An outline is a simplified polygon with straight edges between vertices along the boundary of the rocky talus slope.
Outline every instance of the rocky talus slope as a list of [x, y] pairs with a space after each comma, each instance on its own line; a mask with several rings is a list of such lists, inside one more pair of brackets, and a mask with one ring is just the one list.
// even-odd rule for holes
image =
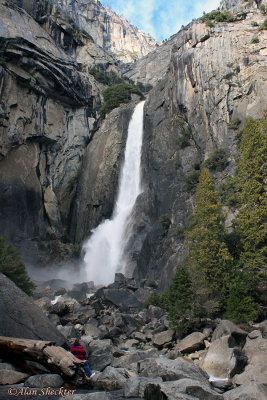
[[70, 0], [52, 0], [56, 6], [58, 11], [65, 10], [80, 28], [88, 32], [93, 38], [96, 44], [112, 54], [119, 60], [125, 63], [134, 61], [144, 56], [155, 48], [158, 44], [156, 40], [136, 27], [130, 24], [124, 16], [118, 15], [108, 6], [104, 7], [98, 0], [90, 0], [86, 2], [79, 0], [74, 1]]
[[[64, 383], [75, 381], [75, 395], [71, 397], [58, 396], [54, 398], [77, 400], [121, 399], [150, 400], [160, 399], [171, 400], [239, 400], [243, 399], [256, 400], [266, 400], [266, 356], [267, 352], [266, 321], [255, 325], [239, 327], [227, 320], [199, 320], [193, 333], [183, 338], [169, 326], [165, 311], [155, 306], [144, 309], [141, 303], [153, 290], [143, 282], [142, 288], [132, 279], [127, 279], [121, 274], [117, 274], [113, 284], [96, 290], [92, 283], [75, 284], [72, 288], [67, 281], [57, 280], [38, 282], [34, 297], [36, 304], [41, 307], [53, 324], [57, 325], [57, 329], [65, 338], [65, 348], [69, 349], [75, 337], [79, 335], [88, 355], [89, 364], [96, 374], [88, 383], [81, 372], [75, 375], [68, 372], [67, 353], [58, 347], [54, 347], [54, 354], [65, 355], [57, 365], [42, 365], [42, 359], [39, 363], [28, 360], [23, 366], [17, 365], [16, 360], [11, 361], [7, 353], [0, 365], [0, 384], [10, 384], [14, 387], [47, 388], [64, 387]], [[22, 337], [28, 327], [24, 326], [19, 330]], [[39, 308], [28, 299], [28, 307]], [[79, 394], [79, 387], [86, 389], [86, 394]], [[0, 355], [4, 339], [0, 337]], [[46, 355], [50, 344], [46, 342]], [[54, 372], [62, 370], [61, 376]], [[32, 333], [37, 328], [31, 325]], [[32, 368], [25, 369], [25, 364]], [[18, 313], [21, 308], [18, 302]], [[41, 341], [37, 347], [41, 349]], [[38, 320], [33, 323], [38, 324]]]

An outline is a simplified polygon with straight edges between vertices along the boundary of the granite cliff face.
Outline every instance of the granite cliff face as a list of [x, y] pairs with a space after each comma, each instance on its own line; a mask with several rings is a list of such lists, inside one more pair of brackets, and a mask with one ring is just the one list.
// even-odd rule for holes
[[[230, 122], [238, 118], [243, 123], [248, 116], [259, 118], [267, 102], [266, 39], [266, 31], [259, 31], [255, 23], [261, 25], [265, 17], [256, 6], [250, 5], [240, 21], [233, 23], [216, 23], [213, 28], [209, 28], [196, 20], [171, 39], [172, 45], [170, 61], [167, 72], [150, 93], [146, 104], [145, 133], [143, 156], [144, 180], [147, 187], [136, 207], [135, 229], [136, 235], [131, 244], [132, 256], [129, 264], [130, 274], [134, 270], [139, 279], [147, 278], [159, 280], [163, 288], [167, 286], [184, 254], [183, 241], [175, 236], [175, 228], [179, 225], [186, 226], [188, 214], [192, 208], [192, 195], [183, 189], [183, 182], [186, 175], [194, 168], [194, 164], [200, 164], [211, 155], [216, 148], [223, 148], [227, 150], [229, 165], [223, 172], [213, 174], [217, 185], [234, 172], [235, 132], [230, 127]], [[181, 134], [181, 128], [177, 122], [184, 120], [184, 127], [190, 127], [190, 139], [187, 146], [180, 148], [177, 141]], [[169, 229], [165, 230], [160, 226], [159, 219], [161, 215], [167, 215], [171, 222]], [[151, 53], [147, 58], [147, 76], [149, 76], [151, 57]], [[255, 37], [259, 39], [259, 43], [252, 43]]]
[[58, 19], [53, 13], [53, 7], [47, 1], [37, 2], [19, 2], [25, 8], [17, 7], [16, 2], [3, 2], [0, 7], [1, 22], [0, 29], [0, 45], [1, 61], [0, 70], [1, 106], [0, 110], [1, 156], [0, 174], [1, 196], [0, 202], [1, 214], [1, 234], [6, 234], [23, 250], [25, 260], [39, 258], [40, 244], [31, 240], [35, 238], [60, 237], [69, 231], [70, 215], [83, 154], [99, 123], [98, 110], [101, 102], [103, 87], [88, 73], [88, 69], [96, 67], [118, 71], [113, 59], [102, 49], [94, 43], [66, 18]]
[[79, 27], [89, 33], [97, 44], [121, 61], [126, 62], [132, 62], [144, 56], [156, 47], [157, 41], [129, 23], [124, 16], [118, 15], [109, 7], [105, 7], [97, 0], [90, 0], [85, 2], [84, 0], [52, 0], [57, 7], [57, 11], [60, 15], [60, 10], [66, 11]]

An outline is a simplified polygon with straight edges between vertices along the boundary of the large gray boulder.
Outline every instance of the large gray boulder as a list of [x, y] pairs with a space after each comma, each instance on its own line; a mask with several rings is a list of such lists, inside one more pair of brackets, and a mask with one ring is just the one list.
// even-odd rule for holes
[[0, 274], [0, 336], [6, 336], [30, 339], [37, 339], [56, 342], [56, 344], [61, 345], [67, 340], [64, 337], [49, 320], [37, 305], [35, 305], [32, 299], [28, 296], [3, 274]]
[[174, 400], [223, 400], [222, 396], [212, 389], [208, 383], [204, 383], [196, 380], [188, 379], [181, 379], [181, 380], [170, 382], [164, 382], [159, 384], [153, 383], [148, 384], [145, 390], [145, 400], [155, 400], [157, 399]]
[[178, 343], [176, 347], [174, 348], [184, 354], [186, 353], [190, 353], [201, 349], [205, 347], [204, 342], [204, 341], [206, 337], [203, 333], [199, 332], [193, 332], [180, 341]]
[[117, 369], [110, 366], [109, 366], [105, 368], [105, 370], [94, 380], [93, 381], [93, 385], [94, 389], [111, 391], [114, 390], [122, 389], [124, 386], [126, 382], [129, 375], [128, 374], [125, 369]]
[[153, 344], [160, 347], [160, 346], [164, 346], [163, 345], [171, 342], [174, 336], [175, 332], [175, 330], [171, 328], [167, 330], [156, 334], [153, 339]]
[[240, 350], [230, 346], [231, 340], [231, 336], [224, 336], [211, 343], [207, 353], [200, 365], [203, 369], [209, 376], [213, 376], [219, 378], [226, 378], [230, 374], [231, 376], [241, 371], [244, 366], [246, 362], [246, 356], [242, 354]]
[[260, 384], [258, 384], [254, 382], [247, 382], [247, 383], [234, 389], [227, 392], [223, 395], [223, 399], [226, 400], [266, 400], [267, 396], [267, 389], [266, 385]]
[[162, 382], [162, 378], [152, 378], [142, 377], [139, 377], [135, 378], [131, 378], [127, 380], [123, 390], [124, 397], [128, 398], [137, 397], [143, 398], [144, 396], [144, 392], [146, 387], [149, 383], [153, 383], [158, 384]]
[[44, 388], [51, 387], [55, 388], [60, 387], [64, 384], [64, 382], [60, 375], [56, 374], [43, 374], [41, 375], [36, 375], [29, 377], [26, 381], [24, 385], [27, 387], [38, 388]]
[[29, 376], [28, 374], [13, 370], [9, 369], [2, 369], [0, 372], [0, 385], [9, 385], [19, 383], [25, 380]]
[[228, 320], [222, 320], [216, 328], [212, 336], [212, 341], [214, 341], [222, 337], [223, 336], [232, 336], [233, 340], [234, 338], [237, 344], [242, 343], [244, 342], [248, 333], [240, 328], [232, 322]]
[[158, 351], [155, 349], [149, 349], [151, 350], [141, 351], [132, 351], [129, 353], [127, 353], [121, 357], [113, 359], [112, 366], [117, 367], [129, 368], [129, 367], [132, 363], [136, 363], [139, 361], [151, 358], [157, 358], [158, 356]]
[[97, 340], [92, 340], [88, 345], [89, 356], [88, 358], [89, 364], [91, 368], [98, 371], [102, 371], [108, 366], [112, 363], [113, 359], [112, 350], [112, 346], [105, 341]]
[[267, 385], [267, 339], [263, 338], [260, 330], [254, 330], [248, 335], [244, 349], [245, 353], [248, 358], [248, 364], [245, 369], [243, 373], [235, 375], [233, 382], [238, 385], [246, 384], [248, 382], [253, 382]]
[[190, 362], [181, 358], [174, 360], [172, 360], [162, 357], [161, 358], [151, 359], [140, 361], [139, 364], [140, 375], [153, 378], [160, 377], [165, 381], [172, 381], [181, 379], [186, 378], [194, 379], [200, 381], [207, 382], [208, 377], [206, 373], [197, 366]]
[[94, 393], [78, 394], [63, 396], [65, 397], [60, 397], [59, 400], [111, 400], [110, 394], [105, 392], [96, 392]]

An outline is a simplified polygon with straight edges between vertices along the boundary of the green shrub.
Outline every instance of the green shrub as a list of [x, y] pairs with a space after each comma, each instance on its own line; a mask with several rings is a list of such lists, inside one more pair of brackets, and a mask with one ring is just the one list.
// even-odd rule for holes
[[236, 131], [238, 130], [241, 123], [242, 122], [241, 119], [240, 119], [236, 117], [237, 118], [235, 118], [228, 124], [228, 128], [230, 129], [234, 129], [232, 130]]
[[228, 163], [227, 158], [227, 154], [225, 149], [216, 149], [212, 155], [205, 161], [205, 166], [210, 169], [216, 171], [223, 171], [226, 167]]
[[148, 305], [152, 305], [166, 309], [166, 296], [165, 292], [162, 293], [152, 293], [148, 299], [144, 302], [144, 307], [147, 308], [150, 306]]
[[177, 116], [178, 117], [174, 117], [171, 122], [171, 127], [174, 128], [183, 128], [186, 123], [182, 118]]
[[162, 228], [166, 230], [168, 230], [170, 225], [171, 225], [171, 221], [168, 215], [166, 214], [164, 214], [159, 217], [159, 222]]
[[185, 176], [184, 181], [182, 187], [183, 190], [186, 191], [192, 191], [195, 187], [198, 182], [200, 174], [200, 171], [198, 170], [192, 170]]
[[213, 22], [212, 21], [208, 19], [208, 20], [205, 21], [205, 25], [209, 27], [210, 27], [210, 28], [215, 26]]
[[262, 4], [261, 3], [260, 9], [263, 14], [266, 14], [267, 13], [267, 9], [266, 5]]
[[220, 185], [218, 192], [219, 196], [223, 204], [232, 207], [237, 207], [239, 204], [238, 195], [239, 189], [238, 184], [236, 178], [230, 176], [225, 180], [226, 181]]
[[186, 148], [184, 147], [190, 146], [191, 130], [189, 126], [186, 126], [182, 131], [180, 134], [179, 138], [177, 138], [175, 142], [179, 147], [181, 149]]
[[34, 285], [31, 281], [28, 275], [24, 264], [17, 250], [11, 245], [7, 243], [7, 239], [1, 235], [0, 240], [0, 272], [7, 276], [11, 280], [22, 290], [29, 295], [31, 295]]
[[262, 25], [260, 25], [258, 29], [259, 31], [264, 30], [266, 30], [267, 28], [267, 19], [265, 19]]
[[251, 41], [252, 44], [255, 44], [260, 42], [259, 38], [257, 36], [255, 39], [254, 37]]
[[218, 11], [220, 10], [216, 10], [202, 16], [200, 19], [200, 21], [206, 23], [206, 21], [225, 22], [235, 22], [236, 20], [234, 16], [228, 11], [224, 12]]
[[89, 74], [91, 74], [97, 81], [101, 83], [109, 86], [121, 83], [123, 83], [124, 80], [117, 75], [114, 71], [108, 71], [110, 72], [98, 70], [94, 68], [93, 68], [89, 70]]
[[185, 238], [185, 230], [184, 228], [181, 224], [179, 225], [175, 228], [174, 234], [177, 238], [181, 240]]
[[124, 103], [128, 103], [131, 99], [131, 94], [136, 94], [143, 98], [142, 92], [136, 87], [128, 84], [121, 83], [116, 85], [115, 85], [108, 88], [104, 91], [104, 103], [100, 110], [100, 114], [101, 118], [104, 118], [106, 114], [112, 110], [113, 109], [120, 106], [120, 104]]

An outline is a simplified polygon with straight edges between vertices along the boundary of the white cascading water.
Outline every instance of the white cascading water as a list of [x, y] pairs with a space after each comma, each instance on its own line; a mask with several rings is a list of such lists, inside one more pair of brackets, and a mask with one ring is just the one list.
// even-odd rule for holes
[[127, 222], [135, 203], [137, 197], [142, 192], [141, 183], [141, 154], [143, 134], [143, 115], [144, 101], [136, 106], [129, 125], [125, 153], [125, 160], [121, 171], [119, 184], [118, 195], [113, 213], [112, 218], [104, 221], [91, 232], [93, 232], [88, 241], [84, 244], [83, 249], [85, 253], [84, 260], [84, 267], [87, 281], [93, 281], [97, 284], [102, 284], [106, 285], [114, 281], [115, 273], [119, 271], [123, 273], [123, 255], [125, 243], [124, 239]]

